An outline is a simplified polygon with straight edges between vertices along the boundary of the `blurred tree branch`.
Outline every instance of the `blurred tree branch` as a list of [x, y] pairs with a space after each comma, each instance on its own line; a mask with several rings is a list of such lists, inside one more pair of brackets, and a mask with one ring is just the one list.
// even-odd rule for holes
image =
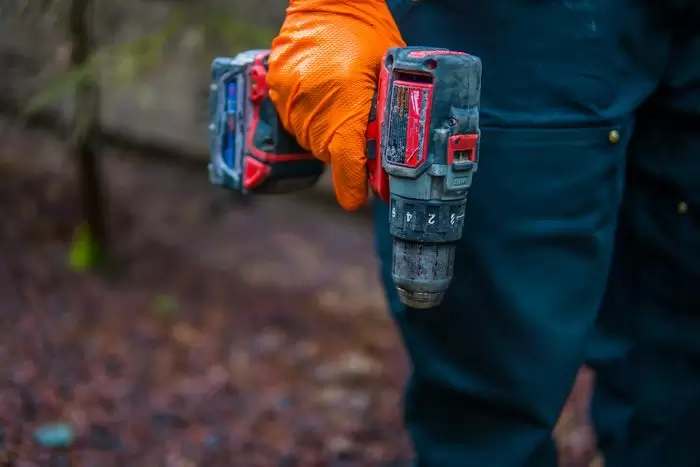
[[[101, 80], [104, 85], [127, 86], [135, 81], [140, 74], [156, 68], [161, 61], [169, 43], [176, 35], [189, 28], [201, 31], [205, 49], [208, 44], [227, 44], [226, 53], [233, 54], [245, 49], [268, 47], [276, 32], [272, 29], [253, 25], [243, 21], [232, 19], [224, 10], [188, 3], [184, 4], [177, 2], [170, 11], [167, 19], [163, 26], [149, 34], [124, 43], [93, 49], [82, 64], [72, 63], [70, 68], [30, 99], [24, 110], [24, 114], [31, 114], [65, 97], [75, 86], [78, 82], [91, 78]], [[62, 0], [45, 0], [52, 4]]]
[[[79, 176], [82, 223], [77, 231], [70, 257], [70, 264], [73, 268], [84, 270], [104, 265], [107, 254], [108, 237], [104, 197], [104, 192], [96, 145], [99, 129], [99, 116], [100, 94], [96, 79], [91, 75], [83, 75], [75, 84], [75, 103], [70, 141], [71, 151], [76, 161]], [[92, 52], [93, 42], [91, 27], [94, 5], [92, 0], [72, 0], [69, 16], [69, 30], [71, 46], [71, 65], [76, 69], [80, 69], [89, 59]], [[81, 249], [82, 255], [76, 255], [76, 249]]]

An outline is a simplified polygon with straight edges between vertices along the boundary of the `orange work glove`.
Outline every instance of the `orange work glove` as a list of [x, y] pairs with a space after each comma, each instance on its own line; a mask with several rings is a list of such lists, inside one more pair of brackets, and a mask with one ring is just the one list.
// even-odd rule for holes
[[339, 204], [346, 210], [355, 210], [364, 204], [368, 195], [366, 164], [366, 131], [372, 99], [376, 88], [381, 60], [389, 47], [406, 46], [384, 0], [291, 0], [280, 34], [272, 42], [267, 82], [271, 98], [287, 131], [296, 137], [300, 145], [331, 166], [334, 187]]

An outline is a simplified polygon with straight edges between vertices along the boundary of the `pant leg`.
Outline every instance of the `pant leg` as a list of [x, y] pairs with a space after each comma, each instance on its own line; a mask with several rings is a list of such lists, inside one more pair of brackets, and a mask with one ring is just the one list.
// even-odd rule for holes
[[593, 350], [599, 383], [591, 408], [608, 467], [700, 466], [700, 446], [696, 440], [700, 429], [700, 34], [690, 35], [682, 34], [674, 41], [672, 57], [661, 88], [640, 113], [636, 130], [630, 145], [626, 194], [620, 217], [615, 254], [609, 285], [599, 319], [600, 338]]
[[463, 239], [458, 247], [453, 282], [442, 305], [426, 312], [404, 308], [398, 301], [391, 281], [390, 248], [386, 205], [376, 202], [377, 245], [391, 309], [414, 366], [406, 393], [405, 422], [415, 446], [419, 465], [443, 467], [459, 466], [524, 467], [556, 465], [551, 432], [583, 358], [585, 344], [599, 307], [607, 276], [623, 182], [623, 169], [634, 109], [657, 85], [665, 46], [648, 41], [649, 21], [646, 10], [627, 0], [553, 2], [516, 0], [390, 2], [408, 44], [445, 47], [474, 53], [483, 59], [481, 160], [468, 201]]

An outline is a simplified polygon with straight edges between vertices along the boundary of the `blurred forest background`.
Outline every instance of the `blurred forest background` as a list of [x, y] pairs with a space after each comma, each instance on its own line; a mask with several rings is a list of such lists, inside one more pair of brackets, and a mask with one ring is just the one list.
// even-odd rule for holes
[[0, 57], [4, 72], [0, 78], [0, 95], [5, 103], [23, 110], [52, 110], [68, 116], [74, 103], [70, 90], [79, 78], [93, 77], [100, 86], [99, 120], [103, 131], [179, 149], [178, 153], [206, 153], [201, 131], [207, 117], [208, 67], [213, 56], [232, 54], [248, 48], [268, 46], [283, 18], [286, 1], [278, 0], [240, 1], [210, 0], [199, 1], [131, 0], [116, 2], [89, 0], [80, 3], [89, 19], [88, 30], [84, 31], [89, 49], [86, 65], [77, 69], [71, 62], [72, 43], [82, 41], [75, 36], [75, 28], [71, 28], [72, 0], [4, 0], [0, 9], [0, 26], [2, 33]]
[[210, 186], [206, 170], [209, 68], [212, 57], [269, 45], [283, 19], [286, 0], [1, 0], [0, 9], [0, 305], [0, 466], [288, 466], [407, 465], [412, 452], [404, 434], [400, 412], [401, 390], [408, 366], [398, 338], [388, 317], [376, 270], [370, 219], [366, 211], [350, 215], [337, 208], [327, 179], [308, 194], [243, 201]]

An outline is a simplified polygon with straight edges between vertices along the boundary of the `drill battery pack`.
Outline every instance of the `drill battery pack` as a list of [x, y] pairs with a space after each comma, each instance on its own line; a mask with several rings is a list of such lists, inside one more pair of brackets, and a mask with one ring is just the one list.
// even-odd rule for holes
[[312, 187], [324, 171], [324, 164], [298, 145], [295, 139], [284, 129], [268, 96], [266, 82], [268, 50], [261, 49], [243, 52], [232, 58], [219, 57], [214, 59], [211, 66], [210, 105], [210, 154], [209, 175], [211, 183], [242, 193], [288, 193]]

